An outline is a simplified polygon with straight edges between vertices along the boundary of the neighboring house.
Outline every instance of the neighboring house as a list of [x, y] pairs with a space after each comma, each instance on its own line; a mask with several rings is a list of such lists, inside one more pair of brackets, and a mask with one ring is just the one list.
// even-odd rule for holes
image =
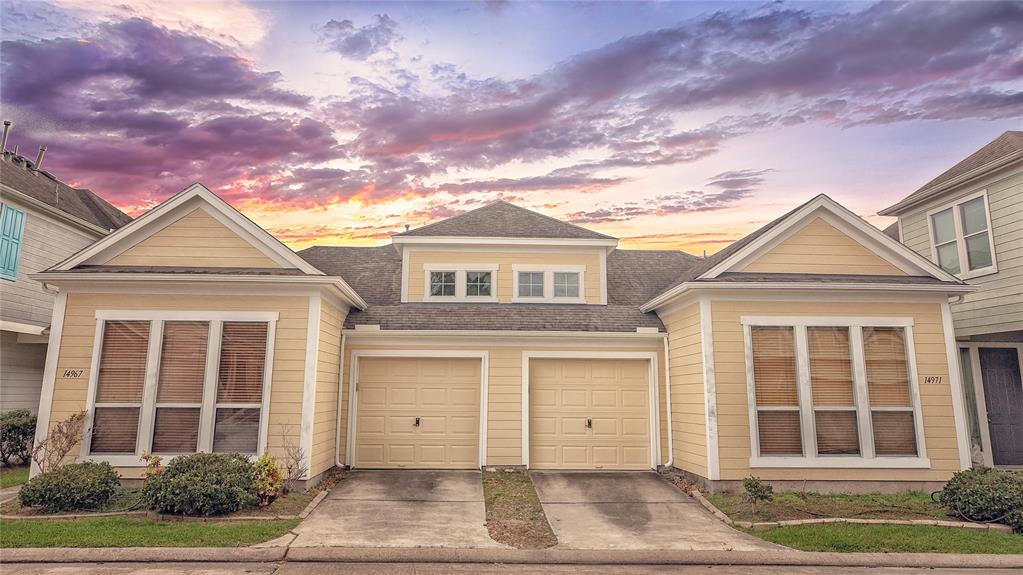
[[0, 383], [0, 411], [28, 409], [35, 413], [38, 409], [46, 352], [46, 336], [52, 316], [54, 293], [40, 282], [30, 279], [29, 275], [46, 269], [128, 222], [132, 219], [88, 190], [72, 188], [56, 179], [52, 174], [38, 169], [34, 161], [4, 150], [0, 164], [0, 202], [2, 213], [0, 225]]
[[898, 238], [906, 245], [978, 289], [953, 303], [952, 310], [970, 412], [970, 429], [977, 462], [990, 466], [1023, 466], [1023, 270], [1023, 131], [1008, 131], [896, 204], [881, 211], [881, 215], [897, 216]]
[[93, 429], [76, 457], [111, 461], [128, 479], [140, 477], [146, 450], [171, 455], [197, 451], [280, 452], [289, 444], [303, 448], [311, 482], [336, 465], [363, 468], [465, 468], [523, 466], [539, 469], [647, 469], [673, 465], [713, 488], [733, 486], [749, 475], [815, 489], [893, 489], [937, 485], [971, 464], [948, 298], [973, 289], [824, 196], [817, 197], [708, 259], [673, 251], [620, 250], [614, 238], [501, 202], [392, 237], [391, 245], [376, 247], [314, 247], [296, 254], [198, 183], [35, 279], [60, 288], [54, 317], [39, 433], [78, 410], [86, 410]]

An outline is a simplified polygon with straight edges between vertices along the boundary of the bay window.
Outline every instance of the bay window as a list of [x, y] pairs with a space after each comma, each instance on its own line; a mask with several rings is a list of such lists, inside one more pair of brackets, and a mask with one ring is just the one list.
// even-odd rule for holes
[[922, 467], [928, 465], [923, 452], [919, 400], [916, 388], [912, 350], [912, 321], [907, 319], [744, 317], [753, 455], [752, 466], [881, 467]]
[[98, 312], [97, 349], [93, 362], [89, 412], [91, 432], [83, 443], [83, 457], [106, 459], [117, 465], [137, 464], [139, 455], [146, 451], [167, 455], [194, 453], [200, 451], [225, 451], [256, 455], [265, 445], [275, 313], [155, 312], [102, 312]]
[[928, 220], [932, 249], [932, 259], [947, 272], [966, 278], [997, 272], [990, 226], [986, 192], [980, 192], [928, 212]]

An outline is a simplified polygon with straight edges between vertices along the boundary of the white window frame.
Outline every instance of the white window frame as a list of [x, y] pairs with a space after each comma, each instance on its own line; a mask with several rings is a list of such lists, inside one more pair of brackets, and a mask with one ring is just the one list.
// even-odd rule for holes
[[[527, 264], [516, 264], [512, 266], [513, 272], [513, 295], [512, 302], [517, 303], [562, 303], [583, 304], [587, 303], [585, 296], [585, 281], [586, 265], [570, 265], [548, 264], [533, 265]], [[579, 297], [554, 297], [554, 273], [577, 273], [579, 277]], [[519, 296], [519, 273], [542, 272], [544, 276], [544, 297], [528, 296]]]
[[[935, 264], [940, 266], [937, 253], [937, 246], [934, 233], [933, 216], [948, 209], [952, 209], [955, 237], [960, 267], [960, 273], [954, 275], [961, 279], [969, 279], [997, 273], [998, 269], [994, 243], [994, 236], [991, 219], [991, 213], [988, 198], [987, 189], [962, 197], [938, 207], [927, 211], [926, 217], [928, 232], [928, 239], [931, 250], [931, 259]], [[987, 227], [986, 232], [976, 232], [970, 236], [987, 232], [991, 257], [991, 266], [970, 270], [961, 214], [961, 205], [978, 198], [983, 198]]]
[[[140, 456], [151, 449], [157, 404], [156, 395], [159, 376], [159, 363], [162, 352], [163, 325], [167, 321], [196, 321], [209, 322], [210, 327], [207, 344], [207, 357], [197, 452], [212, 452], [215, 409], [221, 407], [260, 408], [259, 434], [256, 452], [252, 457], [257, 457], [265, 451], [267, 444], [275, 335], [279, 314], [275, 312], [160, 311], [123, 310], [98, 310], [95, 315], [96, 325], [88, 388], [85, 429], [91, 430], [97, 405], [96, 398], [103, 337], [106, 321], [150, 321], [150, 332], [142, 400], [140, 410], [135, 453], [130, 455], [91, 454], [91, 433], [85, 434], [81, 447], [79, 460], [104, 461], [118, 467], [135, 467], [147, 465]], [[223, 322], [255, 322], [268, 324], [261, 404], [223, 404], [215, 402], [219, 367]], [[116, 407], [122, 404], [102, 403], [99, 407]], [[182, 454], [161, 454], [170, 459]], [[164, 403], [161, 407], [174, 407], [174, 404]], [[136, 403], [122, 405], [136, 407]]]
[[[434, 264], [424, 264], [424, 294], [422, 302], [457, 302], [480, 303], [497, 303], [498, 275], [499, 265], [494, 263], [446, 264]], [[430, 294], [431, 280], [431, 272], [454, 272], [456, 276], [454, 296], [434, 296]], [[491, 296], [471, 296], [467, 294], [467, 272], [491, 272]]]
[[[913, 334], [913, 318], [787, 316], [743, 316], [740, 321], [743, 326], [751, 448], [750, 467], [759, 468], [931, 468], [926, 451]], [[803, 456], [760, 456], [759, 439], [751, 331], [754, 326], [793, 327]], [[818, 455], [810, 373], [807, 327], [844, 327], [849, 329], [850, 344], [860, 450], [860, 455]], [[876, 456], [874, 449], [871, 410], [910, 410], [906, 408], [870, 407], [862, 334], [867, 327], [898, 327], [904, 330], [917, 456]]]

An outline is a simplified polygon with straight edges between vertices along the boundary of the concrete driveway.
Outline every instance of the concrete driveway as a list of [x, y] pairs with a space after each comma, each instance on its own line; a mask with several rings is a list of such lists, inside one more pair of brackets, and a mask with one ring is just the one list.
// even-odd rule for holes
[[298, 534], [291, 547], [339, 546], [344, 547], [430, 547], [483, 548], [504, 547], [490, 539], [485, 523], [486, 519], [481, 475], [480, 471], [445, 471], [396, 470], [392, 471], [355, 471], [350, 473], [294, 531]]
[[778, 549], [774, 545], [735, 530], [725, 525], [708, 513], [696, 502], [653, 472], [566, 472], [530, 471], [531, 475], [544, 511], [559, 541], [558, 548], [583, 549], [671, 549], [694, 550], [737, 550]]

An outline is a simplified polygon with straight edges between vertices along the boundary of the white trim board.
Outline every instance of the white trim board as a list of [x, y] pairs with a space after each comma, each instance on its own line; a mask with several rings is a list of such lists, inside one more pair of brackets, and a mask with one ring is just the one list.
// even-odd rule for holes
[[389, 358], [455, 358], [480, 359], [481, 365], [480, 422], [478, 464], [480, 469], [486, 467], [488, 417], [489, 351], [469, 350], [354, 350], [350, 352], [348, 394], [348, 416], [345, 458], [345, 465], [355, 469], [355, 457], [357, 426], [358, 380], [359, 360], [364, 357]]
[[306, 470], [301, 479], [306, 479], [310, 478], [313, 445], [316, 399], [316, 392], [318, 369], [319, 334], [321, 310], [321, 300], [319, 296], [310, 296], [309, 301], [306, 340], [300, 433], [300, 443], [303, 453], [303, 464]]
[[[46, 357], [44, 367], [40, 398], [40, 402], [37, 413], [37, 421], [35, 439], [36, 445], [47, 436], [50, 425], [57, 367], [60, 354], [60, 350], [67, 300], [67, 293], [59, 292], [56, 297], [52, 313]], [[33, 477], [39, 474], [40, 470], [37, 464], [33, 461], [30, 468], [30, 475]]]
[[529, 400], [530, 374], [529, 363], [530, 359], [621, 359], [648, 360], [648, 378], [650, 414], [650, 468], [655, 469], [661, 463], [659, 401], [658, 352], [572, 351], [522, 351], [521, 374], [522, 435], [521, 437], [522, 463], [528, 470], [529, 466]]
[[720, 480], [720, 461], [717, 406], [716, 397], [716, 374], [713, 338], [713, 321], [711, 300], [701, 299], [699, 303], [701, 343], [702, 362], [704, 385], [705, 420], [708, 480]]

